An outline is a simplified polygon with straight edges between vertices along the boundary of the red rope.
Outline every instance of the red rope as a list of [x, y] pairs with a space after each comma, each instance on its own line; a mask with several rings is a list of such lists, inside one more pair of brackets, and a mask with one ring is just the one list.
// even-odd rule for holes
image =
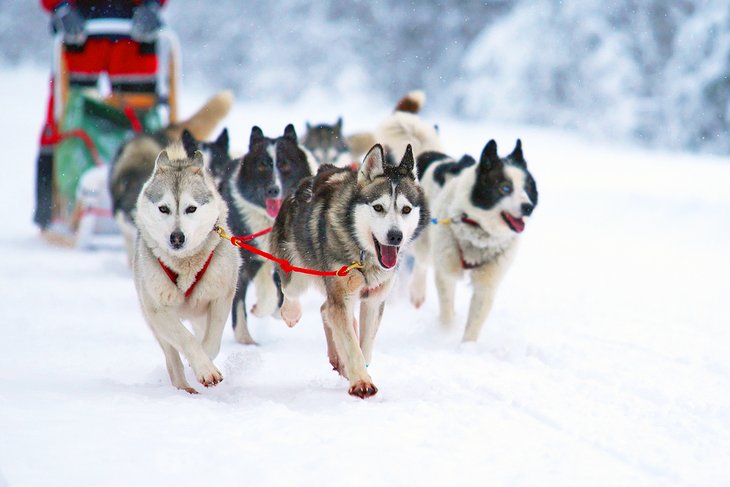
[[132, 107], [126, 104], [123, 109], [124, 113], [130, 122], [132, 128], [134, 132], [138, 134], [142, 132], [143, 128], [141, 123], [136, 113]]
[[246, 242], [271, 232], [273, 227], [268, 228], [253, 234], [242, 236], [237, 236], [231, 237], [231, 241], [235, 246], [234, 238], [236, 242]]
[[237, 237], [234, 236], [229, 239], [234, 246], [242, 248], [248, 251], [275, 262], [280, 265], [281, 269], [285, 272], [295, 272], [318, 276], [336, 276], [343, 277], [348, 275], [349, 271], [349, 266], [342, 266], [338, 271], [321, 271], [292, 265], [288, 260], [279, 258], [254, 246], [244, 243], [246, 237], [250, 237], [251, 236]]

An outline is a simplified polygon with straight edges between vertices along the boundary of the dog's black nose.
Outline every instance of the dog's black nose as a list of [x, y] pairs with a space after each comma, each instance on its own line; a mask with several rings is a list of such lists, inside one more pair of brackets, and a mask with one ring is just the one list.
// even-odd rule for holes
[[534, 205], [533, 205], [529, 203], [523, 203], [521, 206], [522, 215], [525, 216], [530, 216], [534, 209]]
[[388, 245], [397, 246], [401, 244], [403, 237], [403, 233], [399, 230], [390, 230], [387, 234]]
[[266, 193], [266, 197], [269, 198], [275, 198], [279, 197], [281, 191], [279, 186], [277, 185], [272, 185], [267, 188]]
[[183, 233], [180, 231], [174, 231], [170, 236], [170, 242], [173, 248], [176, 249], [180, 249], [183, 245], [185, 241], [185, 237]]

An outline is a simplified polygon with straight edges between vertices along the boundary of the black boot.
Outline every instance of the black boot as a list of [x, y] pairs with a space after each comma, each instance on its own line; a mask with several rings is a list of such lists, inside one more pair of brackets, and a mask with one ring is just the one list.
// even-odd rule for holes
[[51, 224], [52, 218], [53, 200], [52, 195], [53, 173], [53, 151], [51, 146], [41, 147], [37, 161], [36, 196], [36, 205], [34, 217], [34, 221], [43, 231]]

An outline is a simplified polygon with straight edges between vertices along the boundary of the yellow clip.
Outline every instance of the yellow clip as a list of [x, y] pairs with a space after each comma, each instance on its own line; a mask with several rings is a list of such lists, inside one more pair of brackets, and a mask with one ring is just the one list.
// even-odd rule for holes
[[227, 240], [230, 240], [231, 238], [220, 225], [215, 225], [213, 230], [220, 236], [220, 238]]
[[358, 260], [359, 261], [354, 261], [348, 266], [346, 270], [348, 274], [352, 269], [360, 269], [364, 268], [364, 264], [363, 262]]

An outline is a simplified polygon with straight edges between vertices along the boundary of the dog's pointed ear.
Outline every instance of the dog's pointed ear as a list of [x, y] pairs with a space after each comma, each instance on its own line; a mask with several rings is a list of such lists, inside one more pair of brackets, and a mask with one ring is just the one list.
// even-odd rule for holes
[[308, 132], [312, 130], [312, 126], [309, 121], [307, 121], [305, 123], [307, 133]]
[[196, 150], [191, 160], [191, 166], [195, 174], [200, 173], [204, 166], [204, 158], [203, 154], [200, 150]]
[[376, 177], [384, 174], [385, 157], [383, 147], [379, 144], [375, 144], [366, 155], [360, 167], [358, 175], [358, 184], [364, 184], [372, 180]]
[[171, 166], [171, 163], [168, 154], [166, 150], [162, 150], [158, 155], [155, 161], [155, 165], [154, 172], [163, 171]]
[[406, 148], [405, 152], [398, 166], [398, 173], [405, 177], [411, 177], [414, 179], [418, 179], [415, 170], [415, 163], [411, 144], [408, 144]]
[[289, 139], [295, 143], [299, 142], [298, 141], [297, 135], [294, 127], [293, 124], [288, 124], [285, 128], [283, 137]]
[[337, 131], [340, 132], [341, 132], [343, 123], [343, 120], [341, 116], [340, 117], [339, 116], [335, 125]]
[[502, 162], [498, 155], [497, 150], [497, 144], [492, 138], [486, 145], [483, 150], [481, 155], [479, 165], [487, 168], [491, 168], [497, 166]]
[[253, 126], [251, 132], [250, 136], [249, 149], [250, 150], [257, 144], [265, 139], [263, 132], [258, 126]]
[[519, 165], [526, 165], [526, 161], [525, 161], [522, 149], [521, 139], [517, 139], [515, 148], [511, 154], [510, 154], [509, 158]]
[[222, 148], [227, 154], [229, 150], [229, 136], [227, 128], [224, 128], [221, 132], [217, 139], [216, 138], [215, 145], [216, 145]]
[[199, 146], [198, 142], [188, 129], [184, 129], [182, 133], [181, 142], [182, 140], [183, 147], [188, 157], [192, 157], [195, 151], [198, 150]]

